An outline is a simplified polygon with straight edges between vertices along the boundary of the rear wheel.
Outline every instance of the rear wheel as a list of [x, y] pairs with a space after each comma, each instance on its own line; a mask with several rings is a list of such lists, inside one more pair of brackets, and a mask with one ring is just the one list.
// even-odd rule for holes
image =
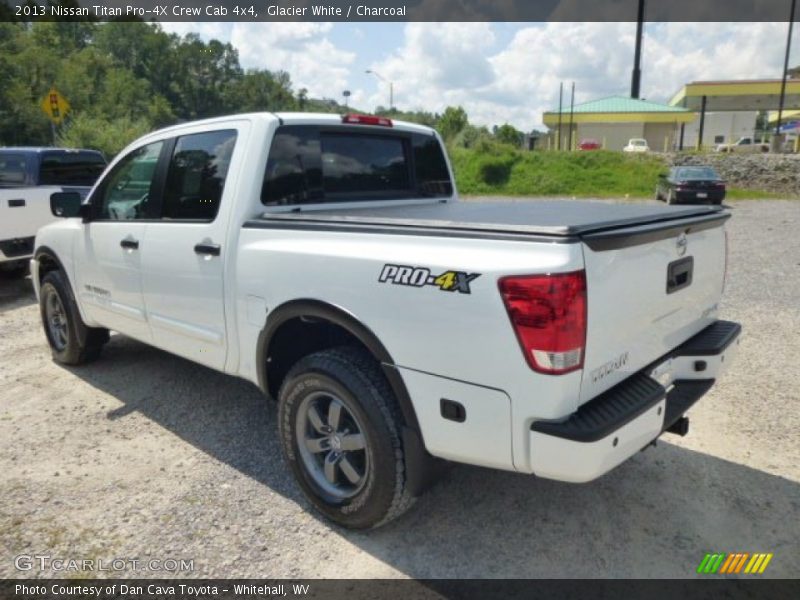
[[366, 352], [357, 348], [341, 347], [312, 354], [300, 360], [287, 375], [279, 393], [279, 426], [284, 454], [303, 491], [318, 510], [337, 523], [348, 528], [363, 529], [379, 526], [399, 516], [411, 506], [413, 498], [407, 491], [404, 454], [400, 436], [402, 420], [399, 407], [376, 361]]
[[109, 333], [107, 329], [88, 327], [82, 320], [77, 306], [65, 277], [61, 271], [51, 271], [43, 276], [40, 293], [40, 309], [42, 321], [54, 360], [62, 364], [77, 365], [96, 359], [104, 343], [108, 341]]

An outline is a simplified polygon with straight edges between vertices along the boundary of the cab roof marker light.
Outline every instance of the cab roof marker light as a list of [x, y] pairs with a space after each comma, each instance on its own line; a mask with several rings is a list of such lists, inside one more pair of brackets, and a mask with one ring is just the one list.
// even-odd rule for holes
[[393, 123], [391, 119], [379, 116], [355, 114], [347, 114], [342, 116], [342, 123], [347, 124], [352, 124], [367, 125], [387, 127], [393, 127]]

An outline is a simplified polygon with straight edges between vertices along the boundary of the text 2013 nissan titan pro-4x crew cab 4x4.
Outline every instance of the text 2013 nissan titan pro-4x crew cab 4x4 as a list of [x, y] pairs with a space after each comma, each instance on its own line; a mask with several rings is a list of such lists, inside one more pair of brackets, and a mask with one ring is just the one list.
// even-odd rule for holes
[[677, 207], [586, 202], [477, 203], [459, 201], [441, 140], [432, 129], [379, 117], [265, 113], [234, 116], [175, 126], [143, 137], [118, 155], [84, 202], [67, 193], [52, 195], [53, 212], [67, 218], [39, 230], [32, 267], [45, 331], [56, 361], [74, 365], [96, 358], [111, 329], [217, 370], [250, 380], [278, 402], [279, 432], [285, 456], [303, 490], [320, 511], [343, 526], [362, 528], [380, 525], [403, 512], [431, 479], [442, 459], [582, 483], [599, 477], [667, 432], [686, 433], [686, 412], [713, 384], [737, 346], [740, 325], [717, 319], [726, 268], [726, 211], [716, 206]]

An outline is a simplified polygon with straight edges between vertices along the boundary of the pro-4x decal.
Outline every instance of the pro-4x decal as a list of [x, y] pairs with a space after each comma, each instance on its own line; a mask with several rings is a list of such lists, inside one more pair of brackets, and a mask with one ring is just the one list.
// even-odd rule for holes
[[470, 283], [478, 277], [480, 273], [469, 273], [462, 271], [449, 270], [437, 275], [433, 274], [426, 268], [403, 265], [387, 264], [383, 267], [378, 282], [416, 287], [433, 286], [443, 291], [470, 294]]

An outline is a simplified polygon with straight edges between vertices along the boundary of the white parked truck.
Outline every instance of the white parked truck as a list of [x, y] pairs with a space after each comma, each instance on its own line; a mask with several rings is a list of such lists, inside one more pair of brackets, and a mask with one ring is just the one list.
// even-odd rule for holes
[[68, 218], [39, 230], [32, 267], [45, 332], [56, 361], [76, 365], [96, 358], [113, 330], [220, 371], [249, 380], [278, 402], [279, 433], [286, 459], [304, 492], [321, 512], [347, 528], [376, 527], [401, 514], [434, 477], [441, 462], [454, 461], [572, 482], [592, 481], [640, 451], [666, 432], [686, 433], [686, 412], [713, 384], [736, 350], [740, 326], [717, 318], [726, 269], [726, 211], [714, 206], [668, 206], [565, 201], [500, 203], [459, 201], [442, 142], [433, 129], [380, 117], [266, 113], [234, 116], [180, 125], [142, 137], [117, 156], [84, 202], [71, 193], [53, 195], [53, 212]]
[[33, 254], [35, 233], [39, 228], [55, 220], [50, 207], [50, 194], [59, 191], [76, 191], [84, 198], [106, 165], [103, 155], [97, 151], [44, 147], [0, 147], [0, 270], [3, 274], [22, 275], [27, 272], [28, 263]]
[[764, 153], [769, 152], [770, 148], [768, 143], [755, 141], [752, 137], [742, 137], [735, 142], [730, 144], [718, 144], [715, 148], [715, 152], [728, 153]]

